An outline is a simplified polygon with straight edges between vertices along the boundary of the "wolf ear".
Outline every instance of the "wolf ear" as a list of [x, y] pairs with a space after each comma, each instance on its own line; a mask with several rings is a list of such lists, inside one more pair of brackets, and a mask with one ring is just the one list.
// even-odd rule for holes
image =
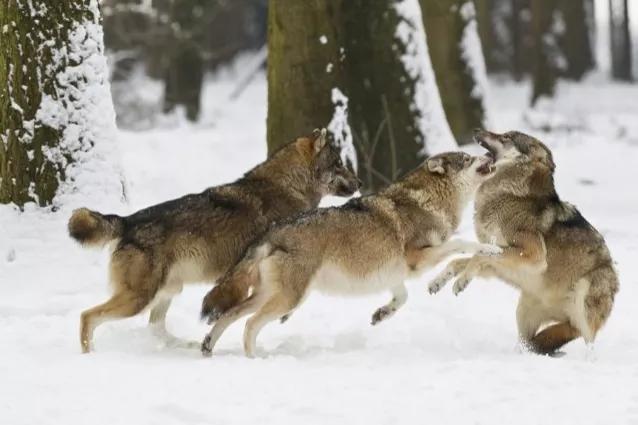
[[427, 167], [428, 170], [433, 173], [437, 173], [442, 175], [445, 174], [445, 169], [443, 163], [443, 159], [441, 158], [431, 158], [426, 161]]
[[327, 141], [327, 132], [326, 128], [321, 128], [323, 129], [317, 129], [313, 130], [313, 138], [314, 138], [313, 142], [314, 152], [315, 154], [319, 152], [326, 145]]

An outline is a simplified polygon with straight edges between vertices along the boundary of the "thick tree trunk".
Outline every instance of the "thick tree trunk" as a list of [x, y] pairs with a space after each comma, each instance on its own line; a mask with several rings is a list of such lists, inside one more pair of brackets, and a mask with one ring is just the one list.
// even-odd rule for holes
[[438, 1], [422, 0], [420, 2], [423, 13], [424, 24], [427, 34], [430, 54], [448, 123], [458, 143], [465, 144], [471, 142], [472, 129], [483, 126], [485, 115], [482, 94], [478, 88], [476, 72], [468, 57], [473, 53], [464, 42], [465, 37], [477, 35], [467, 34], [468, 31], [475, 31], [475, 15], [472, 0], [442, 0]]
[[612, 76], [615, 80], [629, 81], [633, 80], [632, 71], [631, 42], [629, 23], [628, 5], [627, 0], [609, 0], [610, 31]]
[[[79, 156], [91, 150], [96, 140], [97, 129], [91, 127], [84, 112], [93, 102], [97, 103], [95, 87], [88, 85], [104, 83], [100, 67], [103, 54], [97, 0], [70, 1], [60, 0], [53, 2], [42, 0], [23, 1], [5, 0], [0, 4], [0, 202], [21, 205], [33, 201], [43, 205], [51, 204], [61, 183], [69, 183], [78, 176], [73, 167]], [[102, 115], [109, 115], [111, 111], [102, 111]]]
[[534, 64], [532, 73], [533, 85], [533, 90], [531, 100], [531, 106], [535, 105], [539, 98], [546, 96], [551, 98], [554, 94], [558, 71], [557, 67], [559, 59], [560, 52], [558, 48], [556, 36], [552, 31], [552, 26], [556, 4], [554, 0], [531, 0], [532, 26], [532, 34], [534, 42], [533, 55]]
[[[270, 152], [298, 135], [309, 133], [313, 128], [326, 126], [343, 149], [350, 150], [354, 144], [359, 174], [364, 182], [364, 191], [372, 191], [384, 186], [420, 163], [425, 155], [424, 142], [431, 136], [433, 144], [451, 142], [433, 77], [428, 81], [428, 72], [421, 62], [427, 63], [427, 52], [421, 22], [407, 22], [402, 13], [404, 7], [411, 12], [418, 9], [418, 0], [378, 2], [362, 0], [315, 0], [308, 2], [292, 2], [284, 0], [271, 0], [269, 5], [268, 110], [268, 147]], [[347, 151], [346, 155], [351, 161], [356, 157]]]
[[515, 80], [520, 81], [533, 70], [533, 62], [529, 53], [532, 50], [534, 42], [531, 36], [531, 15], [530, 0], [511, 0], [511, 6], [510, 29], [512, 37], [512, 73]]
[[593, 30], [592, 25], [594, 25], [592, 4], [590, 0], [561, 0], [559, 8], [565, 25], [565, 31], [561, 38], [561, 49], [564, 54], [566, 63], [562, 75], [568, 79], [579, 80], [589, 71], [593, 69], [595, 65], [593, 49]]
[[396, 7], [399, 2], [369, 2], [365, 0], [349, 0], [345, 9], [343, 26], [345, 35], [346, 58], [348, 73], [349, 118], [360, 166], [360, 176], [369, 190], [375, 190], [386, 185], [418, 165], [424, 158], [425, 135], [419, 125], [419, 112], [414, 106], [416, 78], [409, 73], [402, 58], [407, 52], [406, 41], [397, 37], [397, 29], [404, 19], [398, 12]]
[[171, 22], [167, 46], [163, 47], [167, 61], [164, 73], [164, 102], [163, 109], [165, 113], [173, 111], [177, 106], [184, 106], [188, 120], [195, 121], [199, 118], [200, 110], [200, 101], [203, 82], [204, 62], [202, 55], [205, 32], [198, 21], [206, 6], [210, 4], [210, 0], [180, 0], [169, 3]]
[[267, 134], [268, 152], [271, 153], [284, 144], [301, 135], [310, 134], [313, 129], [327, 126], [333, 117], [334, 109], [332, 98], [333, 89], [343, 88], [340, 81], [345, 53], [342, 51], [338, 34], [338, 27], [340, 20], [341, 1], [315, 0], [305, 1], [271, 0], [268, 7], [268, 101]]

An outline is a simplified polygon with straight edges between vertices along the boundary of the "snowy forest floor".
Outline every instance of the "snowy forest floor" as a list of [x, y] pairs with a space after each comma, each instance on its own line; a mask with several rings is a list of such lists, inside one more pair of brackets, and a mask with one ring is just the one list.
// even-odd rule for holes
[[[198, 351], [165, 348], [146, 329], [147, 315], [103, 325], [95, 334], [95, 353], [81, 356], [78, 333], [80, 311], [106, 300], [108, 293], [106, 276], [108, 253], [81, 249], [66, 236], [66, 223], [72, 206], [47, 214], [30, 208], [22, 214], [7, 206], [0, 207], [0, 422], [4, 424], [288, 424], [393, 424], [397, 423], [466, 424], [638, 424], [638, 227], [638, 86], [603, 83], [593, 78], [585, 85], [561, 84], [557, 101], [542, 104], [533, 112], [526, 111], [528, 88], [492, 81], [493, 130], [526, 130], [546, 141], [555, 152], [557, 189], [562, 198], [577, 205], [588, 220], [604, 234], [616, 261], [622, 284], [612, 316], [596, 342], [593, 357], [580, 339], [566, 347], [564, 357], [550, 358], [520, 353], [516, 348], [516, 291], [497, 281], [476, 281], [458, 298], [448, 288], [435, 297], [428, 294], [425, 285], [434, 272], [409, 283], [410, 300], [396, 316], [375, 328], [369, 325], [372, 312], [388, 300], [389, 294], [359, 299], [341, 299], [312, 295], [285, 325], [271, 324], [260, 334], [261, 359], [249, 360], [243, 356], [241, 337], [244, 324], [232, 326], [220, 341], [213, 358], [202, 358]], [[120, 131], [118, 140], [128, 191], [129, 204], [88, 206], [123, 213], [234, 179], [265, 157], [266, 86], [263, 76], [254, 81], [239, 100], [222, 108], [212, 106], [234, 88], [231, 78], [209, 83], [204, 123], [135, 133]], [[201, 298], [208, 287], [196, 285], [183, 291], [169, 312], [168, 327], [177, 336], [199, 340], [208, 328], [197, 320]], [[470, 210], [459, 234], [473, 239]]]

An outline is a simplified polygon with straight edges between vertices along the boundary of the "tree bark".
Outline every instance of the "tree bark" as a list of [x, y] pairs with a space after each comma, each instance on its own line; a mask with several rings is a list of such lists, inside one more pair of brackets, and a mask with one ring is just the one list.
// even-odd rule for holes
[[[405, 60], [408, 55], [412, 61], [415, 47], [407, 29], [414, 29], [414, 23], [406, 23], [399, 12], [399, 6], [406, 6], [400, 1], [372, 2], [364, 0], [314, 0], [310, 2], [292, 2], [284, 0], [271, 0], [269, 5], [268, 56], [268, 149], [271, 153], [284, 143], [301, 134], [306, 134], [316, 127], [327, 126], [341, 145], [350, 148], [354, 145], [359, 174], [364, 183], [364, 192], [372, 191], [384, 186], [419, 164], [425, 155], [424, 147], [426, 135], [424, 121], [429, 122], [415, 98], [420, 95], [428, 97], [428, 101], [439, 106], [438, 94], [429, 93], [429, 87], [417, 92], [417, 81], [423, 81], [422, 75], [407, 66]], [[405, 25], [402, 35], [408, 37], [407, 42], [398, 33], [399, 24]], [[417, 0], [407, 6], [418, 6]], [[426, 60], [426, 51], [420, 59]]]
[[559, 8], [565, 23], [565, 31], [561, 38], [561, 50], [564, 55], [566, 63], [562, 75], [566, 78], [574, 80], [581, 80], [587, 72], [593, 69], [595, 64], [592, 42], [593, 42], [593, 30], [592, 26], [594, 23], [592, 5], [590, 0], [561, 0]]
[[631, 40], [629, 26], [629, 22], [628, 5], [627, 0], [609, 0], [610, 31], [612, 76], [615, 80], [628, 81], [633, 81], [632, 70], [632, 63]]
[[511, 8], [510, 29], [512, 36], [512, 73], [515, 80], [520, 81], [533, 70], [533, 61], [531, 60], [529, 52], [533, 49], [534, 41], [530, 35], [531, 31], [531, 15], [530, 0], [511, 0]]
[[[23, 1], [15, 0], [4, 0], [0, 5], [0, 30], [1, 34], [0, 53], [0, 203], [14, 203], [20, 206], [33, 201], [45, 206], [51, 203], [61, 182], [65, 181], [67, 167], [75, 161], [74, 150], [88, 148], [92, 142], [90, 133], [84, 131], [85, 124], [79, 120], [76, 111], [78, 98], [82, 96], [87, 76], [81, 72], [83, 62], [82, 51], [73, 49], [85, 41], [93, 42], [92, 34], [83, 32], [82, 22], [99, 22], [96, 0], [81, 1], [61, 0], [53, 2], [42, 0]], [[69, 139], [68, 130], [77, 135], [76, 141]], [[64, 72], [73, 68], [74, 72]]]
[[311, 133], [313, 129], [327, 126], [333, 116], [334, 108], [332, 97], [333, 88], [342, 88], [341, 79], [344, 55], [339, 39], [338, 26], [340, 21], [341, 1], [316, 0], [306, 1], [271, 0], [268, 7], [268, 96], [267, 141], [269, 154], [298, 136]]
[[534, 106], [539, 99], [544, 96], [551, 97], [554, 95], [558, 71], [557, 66], [557, 57], [560, 53], [557, 46], [557, 40], [555, 35], [552, 31], [552, 26], [556, 4], [554, 0], [531, 0], [532, 26], [532, 35], [534, 43], [533, 54], [533, 69], [532, 73], [533, 89], [531, 100], [531, 105]]
[[472, 2], [468, 0], [442, 0], [438, 1], [420, 0], [430, 54], [448, 123], [456, 139], [459, 144], [471, 143], [472, 129], [483, 126], [485, 112], [481, 96], [475, 95], [477, 84], [474, 73], [467, 59], [469, 53], [463, 45], [463, 38], [468, 25], [475, 19]]
[[405, 42], [397, 37], [397, 28], [403, 19], [396, 10], [397, 2], [369, 2], [365, 0], [349, 0], [345, 9], [343, 26], [345, 35], [346, 57], [348, 76], [349, 118], [360, 167], [360, 176], [368, 190], [376, 190], [395, 180], [418, 165], [425, 155], [426, 140], [419, 123], [419, 112], [414, 108], [416, 78], [408, 73], [402, 58], [408, 47]]

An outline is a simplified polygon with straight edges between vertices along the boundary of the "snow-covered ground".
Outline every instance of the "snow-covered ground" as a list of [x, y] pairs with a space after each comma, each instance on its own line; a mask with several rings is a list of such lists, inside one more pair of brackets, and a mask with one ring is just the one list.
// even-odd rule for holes
[[[457, 299], [448, 288], [435, 297], [425, 291], [430, 274], [409, 283], [410, 301], [394, 318], [376, 327], [369, 326], [371, 313], [389, 298], [389, 294], [360, 299], [341, 299], [312, 295], [285, 325], [271, 324], [261, 334], [258, 343], [265, 356], [254, 361], [244, 358], [241, 346], [243, 323], [230, 328], [220, 341], [213, 358], [202, 358], [197, 351], [164, 348], [147, 330], [145, 316], [105, 324], [96, 331], [94, 354], [81, 355], [78, 334], [80, 311], [107, 299], [106, 252], [82, 250], [66, 236], [66, 223], [71, 206], [47, 215], [32, 208], [21, 214], [6, 206], [0, 207], [0, 423], [9, 425], [56, 424], [379, 424], [413, 423], [450, 424], [638, 424], [638, 190], [638, 86], [608, 84], [593, 78], [585, 85], [561, 85], [558, 100], [526, 114], [527, 89], [492, 81], [493, 118], [497, 131], [513, 128], [531, 131], [553, 147], [557, 164], [556, 182], [561, 197], [575, 204], [606, 237], [621, 276], [621, 288], [612, 316], [589, 354], [582, 340], [569, 344], [560, 359], [521, 354], [516, 348], [515, 311], [517, 292], [497, 281], [476, 281]], [[128, 189], [129, 204], [105, 205], [96, 193], [88, 206], [123, 213], [233, 179], [265, 157], [265, 79], [259, 77], [239, 100], [222, 109], [212, 107], [234, 88], [227, 78], [208, 86], [205, 124], [137, 133], [120, 132], [118, 142]], [[178, 336], [199, 340], [208, 328], [198, 320], [200, 301], [206, 285], [187, 288], [169, 312], [168, 327]], [[470, 212], [460, 235], [473, 238]], [[540, 128], [552, 128], [546, 135]]]

